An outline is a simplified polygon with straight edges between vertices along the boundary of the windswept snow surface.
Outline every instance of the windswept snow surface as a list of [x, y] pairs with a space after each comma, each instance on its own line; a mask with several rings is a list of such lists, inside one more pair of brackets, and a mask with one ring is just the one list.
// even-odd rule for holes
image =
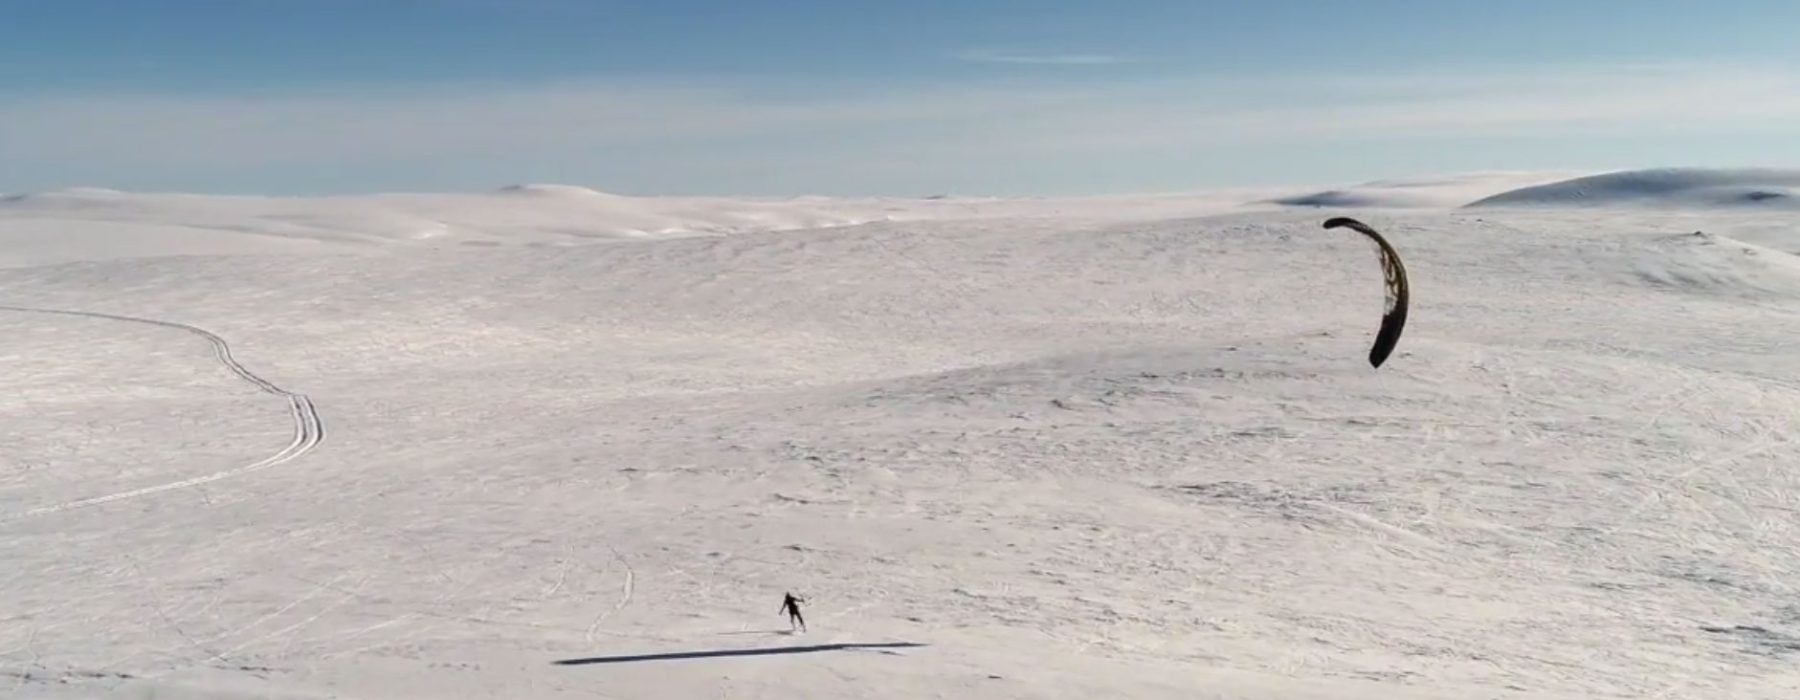
[[[0, 310], [7, 385], [0, 395], [0, 696], [27, 698], [980, 698], [1487, 699], [1800, 697], [1800, 448], [1792, 429], [1800, 408], [1800, 236], [1791, 212], [1734, 208], [1308, 209], [1268, 206], [1270, 193], [1064, 200], [659, 200], [536, 186], [483, 194], [294, 199], [60, 192], [0, 202], [0, 290], [8, 307], [106, 314], [115, 318]], [[1411, 320], [1394, 359], [1375, 371], [1364, 360], [1383, 302], [1378, 264], [1366, 240], [1319, 224], [1343, 212], [1377, 225], [1404, 255], [1414, 285]], [[777, 611], [784, 590], [804, 596], [809, 632], [790, 634]], [[309, 424], [330, 434], [290, 451]]]

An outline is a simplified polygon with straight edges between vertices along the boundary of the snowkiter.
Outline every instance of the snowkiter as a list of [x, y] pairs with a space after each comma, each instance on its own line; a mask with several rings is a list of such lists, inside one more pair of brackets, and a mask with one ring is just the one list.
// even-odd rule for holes
[[790, 629], [798, 629], [804, 632], [806, 628], [805, 623], [800, 610], [797, 604], [804, 602], [804, 598], [797, 598], [788, 591], [784, 596], [781, 612], [786, 613], [790, 619]]

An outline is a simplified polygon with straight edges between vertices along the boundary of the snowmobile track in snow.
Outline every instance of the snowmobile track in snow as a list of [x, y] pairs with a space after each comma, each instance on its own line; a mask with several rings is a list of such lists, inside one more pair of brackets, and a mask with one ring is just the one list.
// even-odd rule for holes
[[0, 305], [0, 311], [70, 316], [110, 320], [158, 326], [180, 330], [202, 337], [211, 344], [218, 362], [231, 372], [263, 392], [287, 399], [295, 427], [294, 437], [288, 445], [273, 455], [253, 463], [193, 478], [132, 490], [76, 500], [26, 511], [0, 520], [8, 520], [55, 513], [78, 508], [196, 486], [250, 473], [289, 462], [309, 452], [322, 442], [324, 435], [323, 425], [311, 400], [305, 395], [288, 391], [250, 371], [233, 357], [229, 344], [223, 337], [199, 327], [177, 322], [105, 313]]

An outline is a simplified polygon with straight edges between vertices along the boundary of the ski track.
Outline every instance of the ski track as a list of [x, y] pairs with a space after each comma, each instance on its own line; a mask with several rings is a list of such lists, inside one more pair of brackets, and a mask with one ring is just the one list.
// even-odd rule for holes
[[88, 498], [33, 509], [4, 519], [19, 519], [56, 513], [79, 508], [192, 487], [258, 471], [293, 461], [314, 449], [324, 438], [323, 424], [310, 398], [305, 395], [286, 390], [249, 370], [235, 359], [228, 343], [223, 337], [197, 326], [171, 321], [95, 312], [0, 305], [0, 311], [81, 317], [144, 324], [180, 330], [199, 336], [211, 344], [217, 361], [235, 375], [263, 392], [287, 399], [295, 427], [294, 436], [290, 443], [275, 454], [251, 464], [223, 470], [210, 474], [163, 484]]
[[613, 607], [597, 616], [589, 626], [584, 637], [590, 645], [595, 643], [602, 624], [610, 617], [621, 610], [629, 604], [634, 594], [635, 584], [635, 572], [627, 560], [617, 550], [612, 549], [615, 558], [625, 569], [621, 590], [621, 597]]

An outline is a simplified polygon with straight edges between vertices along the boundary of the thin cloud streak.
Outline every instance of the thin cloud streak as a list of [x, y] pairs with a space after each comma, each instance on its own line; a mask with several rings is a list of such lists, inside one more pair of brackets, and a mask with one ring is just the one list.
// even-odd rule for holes
[[1021, 53], [991, 50], [971, 50], [952, 54], [955, 59], [972, 62], [1030, 65], [1050, 65], [1073, 66], [1113, 65], [1139, 62], [1139, 59], [1107, 54], [1045, 54]]
[[630, 171], [633, 163], [702, 171], [743, 170], [746, 180], [760, 181], [752, 164], [760, 160], [816, 167], [815, 172], [782, 172], [785, 182], [829, 184], [850, 170], [861, 173], [911, 159], [944, 166], [991, 164], [997, 159], [1074, 157], [1367, 139], [1387, 143], [1455, 137], [1494, 138], [1596, 134], [1793, 130], [1800, 121], [1800, 70], [1736, 66], [1601, 66], [1553, 71], [1399, 74], [1384, 76], [1306, 76], [1284, 80], [1223, 76], [1071, 87], [964, 84], [876, 92], [788, 91], [780, 98], [745, 88], [712, 84], [584, 82], [525, 87], [422, 89], [397, 93], [293, 93], [267, 98], [117, 95], [0, 98], [0, 190], [29, 189], [31, 164], [73, 172], [192, 173], [243, 167], [269, 173], [291, 168], [378, 163], [395, 173], [416, 162], [480, 172], [485, 162], [556, 163], [559, 172], [582, 173], [582, 162], [605, 160], [607, 169]]
[[[1399, 90], [1371, 99], [1320, 100], [1318, 104], [1247, 107], [1221, 106], [1203, 98], [1177, 96], [1161, 99], [1094, 101], [1008, 128], [1008, 145], [1087, 151], [1179, 148], [1254, 141], [1365, 138], [1388, 141], [1456, 137], [1470, 138], [1784, 128], [1800, 123], [1800, 72], [1695, 70], [1624, 76], [1601, 70], [1582, 78], [1566, 74], [1535, 80], [1518, 76], [1489, 91], [1458, 83], [1447, 89]], [[985, 135], [973, 141], [992, 142]]]

